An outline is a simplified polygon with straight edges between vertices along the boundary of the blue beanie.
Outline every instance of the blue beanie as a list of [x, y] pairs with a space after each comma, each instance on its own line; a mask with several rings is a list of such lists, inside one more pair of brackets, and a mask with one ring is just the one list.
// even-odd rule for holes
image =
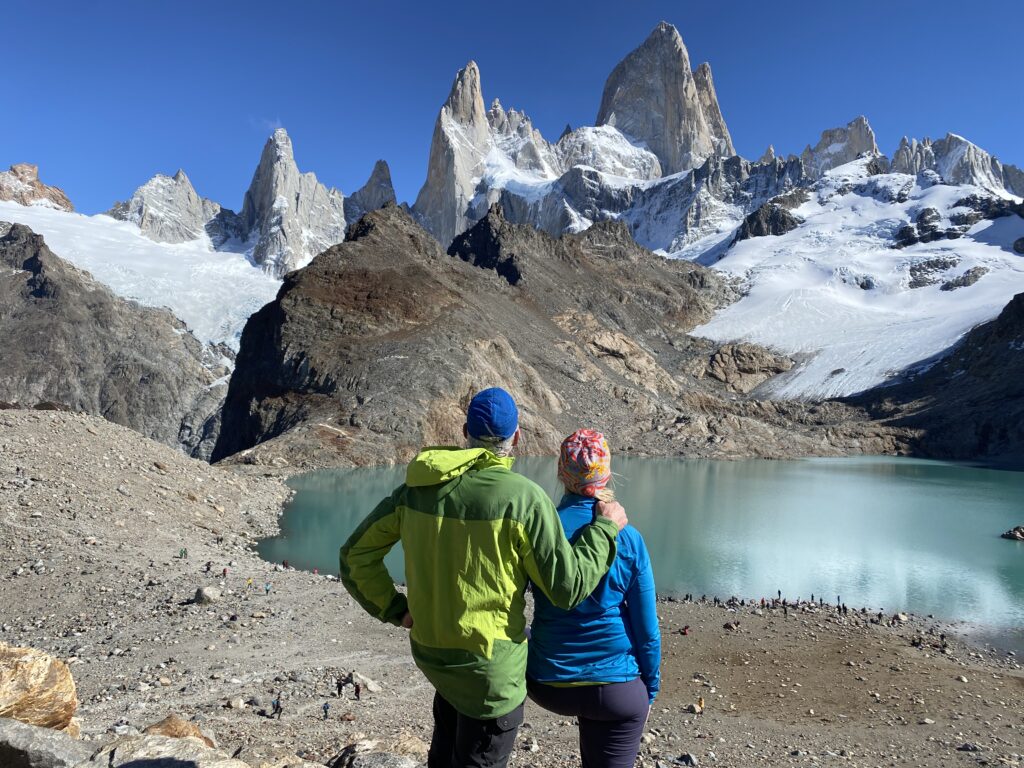
[[503, 440], [513, 436], [518, 426], [518, 410], [512, 397], [503, 389], [495, 387], [478, 392], [472, 399], [467, 410], [466, 423], [469, 436], [478, 439], [494, 439]]

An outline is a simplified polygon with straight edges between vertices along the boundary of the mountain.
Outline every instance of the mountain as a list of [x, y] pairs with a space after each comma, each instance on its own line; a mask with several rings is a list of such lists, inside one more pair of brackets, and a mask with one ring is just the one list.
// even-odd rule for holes
[[950, 132], [942, 139], [933, 142], [927, 138], [920, 141], [903, 137], [892, 159], [892, 171], [914, 175], [926, 172], [934, 172], [943, 183], [954, 185], [967, 184], [977, 186], [991, 193], [1024, 197], [1024, 171], [1012, 165], [1004, 165], [999, 160], [964, 138]]
[[881, 155], [875, 140], [874, 133], [864, 116], [859, 116], [845, 126], [824, 131], [815, 147], [807, 146], [800, 156], [808, 177], [812, 179], [820, 178], [826, 171], [844, 165], [864, 156], [877, 157]]
[[532, 227], [509, 223], [496, 205], [446, 251], [402, 209], [392, 206], [368, 214], [350, 229], [345, 242], [322, 253], [307, 266], [288, 275], [276, 300], [255, 314], [247, 323], [224, 410], [223, 425], [214, 456], [258, 463], [282, 458], [295, 467], [404, 461], [423, 445], [459, 441], [466, 400], [476, 390], [487, 385], [505, 385], [520, 403], [527, 453], [551, 453], [565, 434], [584, 423], [607, 432], [615, 448], [662, 455], [769, 456], [896, 450], [902, 438], [897, 430], [877, 429], [858, 410], [834, 404], [769, 403], [747, 395], [792, 363], [753, 345], [714, 345], [686, 333], [736, 296], [734, 289], [712, 271], [683, 260], [664, 259], [634, 244], [624, 223], [602, 222], [581, 233], [555, 238]]
[[157, 242], [170, 243], [183, 243], [202, 237], [206, 232], [206, 227], [221, 211], [220, 205], [198, 195], [184, 171], [179, 169], [172, 178], [159, 173], [136, 190], [128, 201], [116, 203], [108, 213], [112, 218], [136, 224], [144, 235]]
[[0, 202], [0, 219], [24, 224], [44, 237], [48, 245], [66, 261], [87, 272], [110, 288], [119, 296], [152, 307], [165, 307], [182, 320], [201, 342], [225, 343], [236, 348], [242, 328], [250, 315], [274, 297], [281, 282], [250, 262], [242, 250], [212, 249], [209, 237], [178, 243], [157, 242], [142, 233], [136, 224], [101, 215], [89, 216], [39, 205], [25, 206], [10, 202]]
[[719, 342], [740, 340], [763, 345], [800, 361], [798, 366], [769, 385], [773, 397], [817, 399], [849, 395], [883, 384], [923, 361], [949, 349], [974, 326], [991, 319], [1014, 294], [1024, 291], [1024, 243], [1014, 246], [1024, 235], [1022, 206], [972, 184], [946, 184], [931, 170], [919, 174], [881, 173], [878, 158], [868, 156], [825, 172], [819, 180], [774, 199], [793, 221], [772, 236], [735, 240], [725, 250], [705, 251], [699, 261], [713, 261], [715, 268], [743, 282], [744, 296], [693, 332]]
[[279, 127], [267, 141], [239, 214], [197, 194], [185, 173], [180, 169], [172, 178], [159, 173], [137, 189], [128, 201], [115, 204], [107, 214], [116, 219], [136, 224], [144, 236], [159, 243], [184, 243], [202, 239], [212, 249], [242, 253], [275, 278], [307, 262], [319, 252], [343, 239], [346, 225], [364, 213], [396, 200], [387, 164], [379, 160], [366, 184], [349, 204], [340, 191], [321, 184], [313, 173], [300, 173], [294, 158], [292, 142], [285, 129]]
[[38, 205], [73, 212], [73, 205], [60, 188], [46, 185], [38, 179], [38, 166], [27, 163], [13, 164], [8, 171], [0, 172], [0, 201], [11, 201], [25, 206]]
[[202, 344], [168, 311], [141, 307], [122, 298], [52, 253], [41, 236], [20, 224], [0, 223], [0, 335], [4, 340], [0, 378], [0, 400], [25, 407], [49, 403], [98, 415], [201, 458], [208, 458], [219, 430], [220, 405], [225, 393], [230, 360], [225, 349]]
[[375, 164], [368, 180], [361, 188], [344, 199], [344, 220], [350, 224], [355, 222], [367, 213], [397, 202], [391, 178], [390, 169], [386, 161], [378, 160]]
[[869, 406], [875, 417], [899, 428], [910, 428], [918, 435], [914, 448], [920, 454], [937, 458], [1004, 462], [1019, 466], [1024, 462], [1024, 293], [1019, 293], [1010, 300], [996, 318], [971, 329], [948, 355], [921, 370], [909, 372], [906, 382], [871, 392], [850, 402]]
[[294, 159], [291, 141], [284, 129], [279, 127], [266, 143], [260, 161], [245, 197], [240, 215], [243, 239], [254, 243], [251, 251], [253, 260], [273, 275], [280, 276], [308, 262], [313, 256], [344, 238], [345, 225], [343, 196], [337, 189], [324, 187], [312, 172], [300, 173]]
[[693, 169], [712, 156], [731, 156], [736, 154], [717, 100], [709, 63], [701, 64], [696, 73], [691, 70], [688, 52], [676, 27], [661, 21], [643, 43], [614, 68], [606, 83], [595, 123], [614, 127], [631, 140], [645, 146], [657, 156], [665, 173], [672, 174]]
[[567, 128], [555, 144], [548, 142], [521, 110], [505, 109], [497, 99], [485, 110], [479, 67], [473, 61], [459, 71], [436, 122], [429, 155], [427, 177], [412, 209], [417, 218], [444, 245], [485, 215], [491, 204], [499, 200], [512, 220], [533, 224], [553, 234], [580, 231], [595, 221], [614, 218], [627, 209], [645, 183], [700, 167], [735, 153], [717, 98], [708, 63], [691, 72], [687, 50], [674, 26], [663, 23], [609, 75], [595, 127]]
[[477, 181], [483, 170], [483, 164], [491, 143], [490, 130], [483, 102], [479, 67], [471, 60], [456, 76], [447, 99], [443, 105], [436, 121], [430, 147], [426, 180], [413, 206], [415, 213], [424, 226], [443, 243], [448, 243], [457, 234], [463, 231], [475, 221], [469, 209], [476, 194]]

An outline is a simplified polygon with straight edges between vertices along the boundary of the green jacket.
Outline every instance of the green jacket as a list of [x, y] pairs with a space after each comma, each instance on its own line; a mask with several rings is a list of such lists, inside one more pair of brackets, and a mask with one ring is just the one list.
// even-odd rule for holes
[[[415, 620], [410, 636], [413, 659], [438, 692], [461, 713], [479, 719], [497, 718], [517, 708], [525, 699], [526, 640], [525, 587], [531, 580], [558, 606], [569, 610], [585, 600], [615, 559], [617, 526], [601, 517], [586, 527], [574, 546], [567, 541], [553, 503], [537, 484], [510, 470], [514, 459], [498, 457], [486, 449], [425, 448], [408, 467], [406, 482], [380, 503], [347, 540], [340, 552], [340, 580], [364, 609], [381, 620], [399, 625], [407, 609]], [[398, 593], [382, 559], [399, 540], [403, 545], [408, 597]]]

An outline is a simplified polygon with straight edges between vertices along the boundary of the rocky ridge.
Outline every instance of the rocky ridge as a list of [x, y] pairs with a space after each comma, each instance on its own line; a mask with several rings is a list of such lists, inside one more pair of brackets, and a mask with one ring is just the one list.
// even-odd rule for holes
[[904, 381], [851, 400], [868, 406], [876, 418], [894, 426], [913, 429], [918, 436], [914, 443], [915, 452], [920, 455], [952, 459], [979, 460], [1018, 466], [1024, 462], [1024, 292], [1014, 297], [995, 319], [973, 328], [947, 356], [926, 362], [918, 368], [907, 372]]
[[68, 211], [74, 211], [73, 205], [61, 189], [41, 182], [38, 176], [38, 166], [28, 163], [19, 163], [11, 166], [8, 171], [0, 172], [0, 200], [12, 201], [24, 205], [42, 205]]
[[498, 207], [452, 244], [448, 254], [400, 208], [389, 207], [363, 217], [344, 241], [287, 278], [278, 299], [253, 316], [247, 324], [224, 411], [224, 426], [213, 458], [270, 462], [276, 457], [294, 466], [363, 464], [406, 460], [423, 445], [458, 441], [466, 399], [477, 389], [496, 384], [507, 386], [520, 403], [527, 453], [552, 453], [563, 436], [585, 418], [610, 436], [614, 449], [659, 455], [724, 456], [898, 451], [903, 437], [895, 430], [879, 430], [845, 407], [736, 400], [731, 393], [747, 393], [790, 364], [773, 355], [733, 347], [714, 358], [717, 348], [685, 333], [734, 297], [734, 289], [710, 271], [685, 261], [663, 259], [634, 244], [624, 224], [608, 222], [560, 239], [506, 220]]
[[0, 401], [28, 407], [40, 404], [90, 412], [134, 429], [147, 436], [207, 458], [219, 429], [220, 405], [225, 393], [230, 361], [226, 349], [202, 344], [167, 310], [145, 308], [121, 298], [51, 252], [42, 238], [23, 225], [0, 223], [0, 263], [5, 271], [0, 277], [0, 333], [5, 340], [0, 371]]
[[387, 163], [378, 160], [367, 183], [348, 200], [338, 190], [324, 186], [312, 172], [301, 173], [295, 161], [292, 143], [285, 129], [279, 127], [267, 141], [239, 213], [198, 195], [184, 171], [180, 170], [172, 177], [158, 174], [137, 189], [128, 201], [115, 204], [107, 215], [137, 224], [144, 235], [157, 242], [180, 243], [207, 237], [212, 247], [246, 252], [255, 264], [278, 277], [307, 262], [318, 253], [343, 239], [346, 225], [366, 212], [396, 200]]

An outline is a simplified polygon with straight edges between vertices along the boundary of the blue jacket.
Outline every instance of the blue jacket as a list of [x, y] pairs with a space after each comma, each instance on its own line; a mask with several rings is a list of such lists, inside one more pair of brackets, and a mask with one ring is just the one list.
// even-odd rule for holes
[[[539, 682], [625, 682], [641, 676], [652, 702], [659, 691], [661, 644], [656, 609], [656, 595], [650, 559], [643, 538], [635, 528], [627, 526], [619, 533], [615, 560], [592, 594], [575, 609], [567, 611], [555, 607], [539, 589], [534, 589], [535, 609], [528, 649], [527, 677]], [[593, 520], [595, 499], [566, 493], [557, 509], [566, 535], [572, 543], [584, 527]]]

